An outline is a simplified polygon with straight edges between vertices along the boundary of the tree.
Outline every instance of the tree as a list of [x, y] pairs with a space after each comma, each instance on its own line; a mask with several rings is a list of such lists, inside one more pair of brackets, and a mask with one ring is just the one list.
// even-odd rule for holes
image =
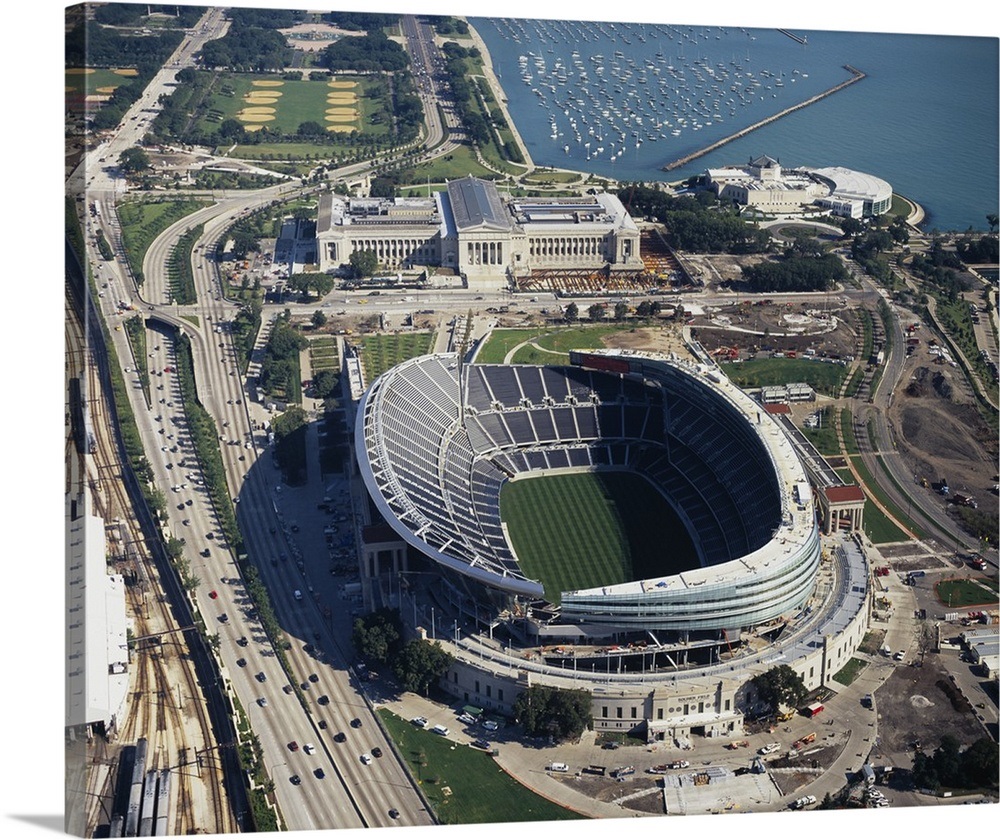
[[996, 743], [989, 738], [984, 737], [979, 739], [963, 752], [961, 758], [962, 772], [967, 784], [996, 788], [1000, 762]]
[[384, 608], [355, 620], [352, 632], [352, 641], [359, 654], [367, 660], [380, 664], [388, 664], [400, 650], [402, 635], [402, 628], [398, 611], [393, 609]]
[[326, 399], [334, 393], [339, 383], [339, 379], [336, 373], [332, 370], [321, 370], [314, 375], [313, 379], [313, 383], [317, 396], [322, 399]]
[[167, 542], [166, 547], [167, 553], [171, 560], [175, 561], [182, 556], [184, 547], [184, 541], [175, 537], [170, 537]]
[[127, 174], [136, 174], [145, 171], [151, 167], [149, 156], [146, 151], [138, 146], [134, 146], [123, 151], [119, 156], [119, 166], [122, 171]]
[[990, 233], [994, 233], [1000, 223], [1000, 216], [996, 213], [990, 213], [986, 215], [986, 219], [989, 225]]
[[438, 643], [420, 639], [414, 639], [406, 643], [392, 662], [393, 671], [406, 691], [410, 691], [426, 696], [430, 690], [430, 686], [446, 674], [453, 663], [453, 656], [442, 648]]
[[533, 685], [516, 697], [513, 707], [514, 715], [524, 727], [527, 734], [535, 736], [550, 736], [558, 740], [579, 738], [584, 730], [592, 727], [593, 721], [591, 710], [592, 696], [589, 691], [577, 689], [567, 690], [541, 685]]
[[628, 306], [623, 302], [619, 302], [615, 304], [614, 311], [614, 320], [621, 321], [625, 320], [628, 314]]
[[319, 328], [323, 327], [328, 321], [326, 314], [320, 310], [316, 310], [311, 317], [311, 322], [314, 327]]
[[605, 318], [606, 312], [606, 308], [604, 304], [600, 303], [595, 303], [588, 307], [588, 314], [592, 322], [593, 321], [599, 321]]
[[571, 302], [564, 308], [564, 317], [567, 322], [575, 322], [579, 316], [579, 311], [578, 306], [575, 302]]
[[370, 249], [352, 252], [349, 258], [349, 262], [354, 272], [354, 276], [358, 279], [371, 276], [378, 270], [378, 260], [376, 254]]
[[769, 707], [771, 714], [776, 714], [781, 705], [798, 706], [804, 699], [808, 693], [801, 676], [788, 665], [779, 665], [755, 677], [751, 680], [760, 701]]

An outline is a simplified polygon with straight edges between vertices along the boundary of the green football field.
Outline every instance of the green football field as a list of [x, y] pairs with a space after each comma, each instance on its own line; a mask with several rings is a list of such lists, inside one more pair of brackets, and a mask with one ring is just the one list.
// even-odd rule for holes
[[697, 554], [684, 526], [661, 494], [645, 477], [633, 472], [611, 471], [541, 476], [504, 483], [500, 498], [501, 517], [508, 527], [508, 534], [524, 574], [543, 583], [546, 599], [559, 604], [563, 592], [677, 573], [698, 566]]

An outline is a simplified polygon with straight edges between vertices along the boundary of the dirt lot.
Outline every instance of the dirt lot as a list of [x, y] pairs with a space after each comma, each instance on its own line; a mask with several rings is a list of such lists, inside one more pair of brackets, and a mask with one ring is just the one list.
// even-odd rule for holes
[[955, 710], [946, 694], [936, 683], [940, 680], [949, 681], [948, 675], [938, 654], [928, 653], [924, 658], [922, 667], [897, 667], [890, 678], [875, 694], [879, 715], [879, 733], [882, 758], [872, 756], [875, 763], [909, 766], [912, 760], [914, 742], [920, 740], [923, 749], [932, 751], [938, 744], [943, 733], [952, 733], [965, 747], [984, 735], [984, 731], [972, 710], [962, 713]]
[[998, 443], [996, 436], [980, 418], [960, 369], [935, 363], [929, 354], [918, 351], [904, 373], [905, 388], [900, 388], [890, 410], [890, 421], [897, 431], [904, 456], [910, 461], [914, 474], [935, 483], [941, 477], [947, 477], [952, 492], [962, 492], [976, 497], [981, 505], [996, 505], [990, 490], [996, 470]]

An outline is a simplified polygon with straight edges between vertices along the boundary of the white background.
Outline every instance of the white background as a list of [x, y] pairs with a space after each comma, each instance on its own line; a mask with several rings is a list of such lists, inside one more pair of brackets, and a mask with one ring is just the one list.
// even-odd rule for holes
[[[2, 401], [2, 479], [3, 542], [0, 551], [4, 651], [0, 663], [0, 691], [4, 737], [0, 749], [0, 823], [4, 838], [36, 838], [62, 832], [63, 818], [63, 489], [64, 395], [63, 316], [63, 26], [65, 5], [51, 0], [23, 0], [4, 9], [2, 94], [3, 189], [0, 205], [4, 236], [0, 251]], [[851, 3], [817, 4], [776, 0], [766, 3], [722, 2], [679, 4], [651, 3], [617, 4], [560, 0], [450, 1], [432, 0], [333, 0], [332, 7], [351, 10], [639, 21], [687, 24], [998, 36], [996, 5], [980, 0], [915, 4]], [[930, 807], [800, 815], [719, 816], [631, 821], [629, 835], [642, 840], [677, 831], [700, 839], [749, 832], [811, 833], [824, 838], [854, 832], [905, 837], [964, 836], [992, 827], [984, 836], [996, 836], [996, 807]], [[481, 828], [411, 829], [410, 838], [441, 840], [445, 837], [563, 836], [568, 830], [589, 840], [624, 828], [619, 822], [598, 821], [557, 826], [526, 823]], [[307, 0], [245, 0], [236, 6], [313, 8]]]

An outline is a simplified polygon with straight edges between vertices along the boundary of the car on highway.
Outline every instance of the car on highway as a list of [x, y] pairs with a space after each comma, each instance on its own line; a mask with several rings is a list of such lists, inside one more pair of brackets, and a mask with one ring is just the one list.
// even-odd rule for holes
[[346, 734], [342, 731], [337, 733], [334, 737], [335, 742], [342, 743], [346, 741]]
[[286, 684], [282, 687], [282, 691], [287, 694], [291, 694], [293, 692], [293, 688], [290, 684]]
[[261, 697], [256, 700], [257, 704], [261, 707], [266, 707], [268, 706], [268, 702], [266, 698], [262, 697]]
[[216, 590], [213, 590], [209, 592], [209, 597], [214, 600], [218, 598], [218, 594]]
[[242, 636], [237, 640], [237, 644], [242, 647], [246, 647], [248, 644], [248, 640], [246, 636]]
[[371, 755], [367, 753], [360, 755], [360, 763], [367, 765], [371, 764], [373, 760]]
[[291, 776], [289, 780], [292, 784], [297, 786], [301, 784], [301, 778], [296, 774]]
[[314, 771], [314, 776], [319, 779], [325, 778], [325, 771], [321, 768], [316, 768]]
[[315, 748], [312, 743], [307, 743], [303, 746], [303, 750], [305, 754], [310, 755], [314, 754]]
[[381, 758], [383, 754], [380, 748], [376, 746], [371, 749], [371, 755], [375, 758]]
[[388, 815], [393, 819], [397, 819], [399, 816], [399, 812], [396, 808], [392, 808], [388, 810]]
[[262, 671], [257, 673], [255, 677], [257, 681], [262, 683], [265, 682], [267, 678], [265, 673]]
[[310, 674], [308, 678], [310, 682], [314, 683], [318, 683], [319, 678], [317, 674], [313, 673], [314, 674]]
[[300, 682], [300, 688], [304, 691], [309, 689], [309, 682], [305, 681], [304, 680], [301, 684]]
[[361, 728], [363, 724], [360, 718], [354, 718], [350, 725], [354, 728]]
[[327, 705], [329, 702], [329, 697], [326, 695], [321, 695], [316, 701], [321, 705]]
[[324, 720], [319, 720], [317, 724], [319, 728], [324, 730], [328, 728], [328, 723]]
[[293, 752], [297, 751], [299, 748], [297, 741], [292, 740], [288, 745], [288, 749]]
[[228, 622], [228, 616], [225, 612], [219, 616], [219, 622], [224, 623]]
[[236, 661], [237, 666], [241, 668], [245, 667], [247, 663], [245, 658], [241, 658]]

